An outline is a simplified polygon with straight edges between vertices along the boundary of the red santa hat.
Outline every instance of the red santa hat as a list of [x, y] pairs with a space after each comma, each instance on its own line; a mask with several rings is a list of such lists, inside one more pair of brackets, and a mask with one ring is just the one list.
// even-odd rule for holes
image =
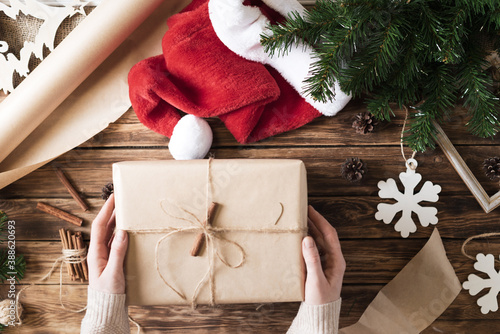
[[[304, 12], [303, 8], [296, 0], [266, 0], [257, 7], [244, 4], [242, 0], [195, 0], [180, 13], [173, 16], [167, 22], [169, 29], [162, 40], [163, 54], [140, 62], [133, 67], [129, 75], [130, 98], [134, 109], [140, 121], [153, 130], [171, 138], [169, 145], [172, 155], [177, 159], [203, 158], [211, 147], [212, 135], [210, 128], [202, 117], [219, 117], [238, 142], [249, 143], [300, 127], [322, 114], [332, 116], [342, 109], [350, 99], [334, 82], [336, 93], [335, 100], [327, 103], [321, 103], [301, 94], [301, 86], [308, 73], [312, 59], [310, 46], [298, 45], [285, 56], [271, 58], [263, 50], [260, 44], [260, 37], [270, 20], [278, 20], [291, 11]], [[190, 114], [182, 117], [178, 110]]]

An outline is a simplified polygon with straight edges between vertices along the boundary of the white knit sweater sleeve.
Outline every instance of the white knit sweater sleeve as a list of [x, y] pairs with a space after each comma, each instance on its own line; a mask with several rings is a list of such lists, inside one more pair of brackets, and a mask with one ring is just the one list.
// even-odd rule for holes
[[110, 294], [94, 290], [89, 287], [88, 290], [88, 297], [86, 314], [82, 321], [81, 328], [81, 334], [129, 334], [130, 330], [127, 307], [125, 304], [125, 294]]
[[339, 318], [341, 306], [341, 300], [340, 298], [336, 301], [322, 305], [309, 305], [303, 302], [301, 304], [297, 315], [287, 333], [288, 334], [338, 334]]
[[[87, 311], [81, 326], [81, 334], [130, 334], [130, 329], [127, 308], [125, 304], [125, 294], [110, 294], [94, 290], [88, 287], [88, 296]], [[308, 305], [303, 302], [300, 307], [297, 315], [286, 334], [338, 334], [339, 317], [341, 306], [341, 298], [336, 301], [328, 304], [320, 305]]]

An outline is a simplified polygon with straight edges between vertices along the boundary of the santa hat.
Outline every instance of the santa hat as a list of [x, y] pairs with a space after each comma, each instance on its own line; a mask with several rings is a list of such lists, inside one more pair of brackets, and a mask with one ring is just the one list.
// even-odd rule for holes
[[[134, 109], [140, 121], [153, 130], [171, 138], [169, 145], [172, 155], [177, 159], [202, 158], [211, 146], [212, 134], [209, 126], [201, 117], [219, 117], [238, 142], [249, 143], [300, 127], [321, 115], [335, 115], [351, 98], [342, 92], [335, 81], [336, 96], [333, 102], [321, 103], [301, 94], [301, 86], [308, 73], [312, 51], [309, 46], [298, 45], [283, 57], [270, 58], [263, 50], [260, 44], [260, 37], [269, 21], [283, 19], [274, 9], [284, 16], [292, 10], [303, 14], [304, 8], [294, 0], [268, 0], [256, 7], [245, 5], [242, 0], [195, 0], [180, 13], [173, 16], [167, 22], [169, 29], [162, 40], [163, 54], [143, 61], [134, 66], [129, 75], [130, 98]], [[178, 110], [191, 115], [182, 117]]]

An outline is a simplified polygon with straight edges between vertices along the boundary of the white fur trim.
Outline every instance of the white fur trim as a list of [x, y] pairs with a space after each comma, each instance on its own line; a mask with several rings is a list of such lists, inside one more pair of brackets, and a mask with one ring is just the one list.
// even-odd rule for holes
[[[243, 0], [209, 0], [209, 16], [214, 29], [219, 39], [233, 52], [247, 59], [272, 66], [283, 76], [306, 101], [324, 115], [333, 116], [345, 106], [352, 97], [341, 91], [337, 81], [334, 83], [336, 95], [333, 101], [322, 103], [314, 100], [309, 96], [303, 96], [303, 82], [308, 75], [310, 66], [313, 62], [312, 55], [313, 49], [309, 46], [300, 44], [290, 50], [287, 55], [276, 57], [270, 57], [264, 50], [260, 43], [260, 36], [264, 31], [269, 21], [262, 13], [258, 7], [243, 6]], [[296, 0], [263, 0], [267, 5], [285, 16], [294, 10], [304, 15], [305, 9]]]
[[212, 130], [208, 124], [204, 119], [191, 115], [186, 115], [181, 118], [174, 128], [173, 132], [168, 145], [171, 154], [176, 160], [180, 160], [203, 159], [209, 151], [212, 144], [213, 136]]

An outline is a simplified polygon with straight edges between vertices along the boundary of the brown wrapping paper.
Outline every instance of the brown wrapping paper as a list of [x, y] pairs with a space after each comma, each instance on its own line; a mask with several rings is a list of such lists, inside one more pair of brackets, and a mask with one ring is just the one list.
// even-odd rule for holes
[[[209, 268], [209, 250], [205, 244], [200, 257], [190, 257], [190, 250], [199, 231], [182, 231], [171, 235], [162, 241], [158, 248], [159, 270], [168, 282], [187, 297], [184, 301], [164, 283], [156, 269], [155, 248], [160, 240], [167, 232], [141, 233], [136, 230], [193, 227], [191, 223], [171, 217], [175, 216], [190, 219], [188, 211], [201, 220], [205, 217], [208, 197], [219, 204], [212, 221], [214, 227], [245, 230], [222, 232], [217, 234], [231, 242], [215, 241], [219, 252], [231, 264], [238, 263], [241, 253], [232, 242], [236, 243], [244, 250], [245, 259], [240, 268], [230, 268], [217, 258], [214, 263], [215, 303], [244, 303], [302, 301], [304, 296], [303, 260], [301, 254], [301, 241], [305, 234], [307, 226], [307, 193], [306, 172], [303, 162], [296, 160], [212, 160], [209, 168], [209, 160], [129, 162], [113, 164], [117, 229], [129, 230], [129, 245], [126, 261], [127, 298], [130, 305], [148, 305], [189, 304], [196, 288]], [[195, 303], [206, 304], [211, 301], [209, 283], [203, 284]], [[207, 184], [214, 186], [207, 197]], [[270, 230], [282, 230], [284, 233], [274, 233]]]
[[171, 1], [153, 0], [125, 0], [119, 1], [105, 0], [73, 31], [65, 39], [12, 93], [0, 103], [0, 122], [5, 125], [0, 134], [0, 189], [60, 155], [79, 145], [101, 131], [130, 108], [128, 93], [127, 76], [131, 67], [140, 60], [161, 53], [161, 39], [167, 29], [166, 19], [183, 8], [190, 0]]
[[433, 232], [429, 240], [417, 255], [403, 268], [399, 274], [380, 291], [365, 311], [358, 322], [353, 325], [340, 330], [340, 334], [417, 334], [424, 330], [442, 314], [454, 300], [461, 290], [461, 285], [448, 259], [437, 228]]

